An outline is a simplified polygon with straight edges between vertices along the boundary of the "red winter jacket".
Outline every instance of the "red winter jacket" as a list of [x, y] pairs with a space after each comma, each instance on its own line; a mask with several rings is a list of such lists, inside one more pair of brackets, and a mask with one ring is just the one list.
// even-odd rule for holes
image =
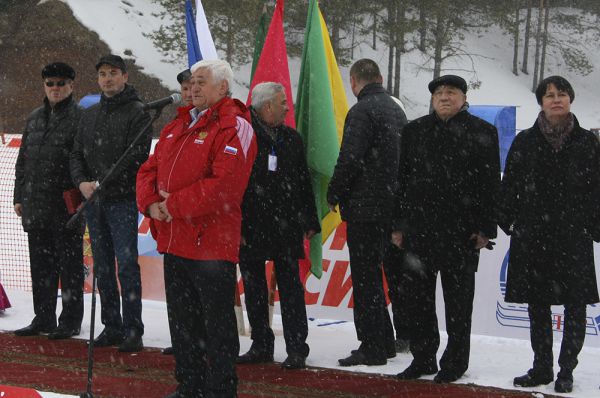
[[160, 190], [168, 192], [167, 207], [174, 220], [170, 222], [151, 220], [151, 232], [158, 245], [158, 251], [196, 260], [223, 260], [237, 263], [240, 243], [241, 212], [240, 207], [257, 151], [256, 138], [250, 123], [250, 114], [240, 101], [226, 97], [207, 110], [192, 127], [188, 128], [191, 121], [189, 111], [192, 107], [179, 108], [178, 117], [164, 127], [154, 152], [140, 168], [137, 177], [137, 202], [140, 212], [147, 215], [150, 204], [164, 200], [159, 195]]

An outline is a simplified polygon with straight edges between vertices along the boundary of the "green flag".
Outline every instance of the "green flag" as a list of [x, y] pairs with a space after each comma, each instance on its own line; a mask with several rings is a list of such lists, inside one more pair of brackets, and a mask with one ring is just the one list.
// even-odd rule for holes
[[263, 6], [263, 10], [261, 15], [259, 21], [257, 32], [255, 38], [255, 45], [251, 72], [250, 81], [251, 83], [253, 80], [254, 74], [262, 51], [267, 33], [268, 25], [267, 7], [265, 2]]
[[304, 141], [308, 166], [310, 170], [318, 215], [322, 224], [322, 233], [311, 240], [311, 272], [319, 278], [322, 273], [322, 245], [341, 222], [339, 212], [330, 212], [328, 208], [326, 194], [329, 181], [332, 176], [339, 153], [344, 121], [348, 108], [347, 101], [341, 77], [332, 48], [326, 25], [315, 0], [310, 0], [307, 21], [296, 104], [296, 126]]

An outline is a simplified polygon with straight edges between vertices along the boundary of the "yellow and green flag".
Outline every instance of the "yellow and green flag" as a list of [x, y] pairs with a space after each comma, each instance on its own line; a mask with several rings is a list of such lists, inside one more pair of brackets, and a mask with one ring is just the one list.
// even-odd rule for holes
[[327, 188], [336, 164], [342, 138], [344, 121], [348, 110], [348, 105], [341, 77], [333, 51], [326, 25], [316, 0], [310, 0], [309, 6], [296, 103], [296, 126], [304, 141], [308, 166], [310, 170], [318, 215], [322, 224], [322, 233], [314, 237], [311, 242], [311, 273], [320, 278], [322, 274], [322, 245], [341, 222], [340, 214], [329, 212], [326, 195]]

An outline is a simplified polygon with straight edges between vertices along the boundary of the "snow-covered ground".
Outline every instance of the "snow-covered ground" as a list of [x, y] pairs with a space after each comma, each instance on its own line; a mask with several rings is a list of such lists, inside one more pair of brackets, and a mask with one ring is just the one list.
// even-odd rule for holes
[[[482, 336], [472, 336], [470, 367], [467, 372], [457, 383], [513, 389], [512, 379], [526, 372], [533, 360], [529, 342], [521, 340]], [[308, 341], [311, 351], [306, 364], [313, 366], [359, 372], [392, 375], [399, 373], [409, 364], [412, 358], [410, 354], [401, 354], [390, 360], [386, 366], [358, 366], [350, 368], [342, 368], [337, 365], [337, 359], [347, 356], [350, 350], [358, 347], [353, 322], [337, 323], [321, 319], [310, 319]], [[585, 347], [579, 356], [579, 364], [574, 373], [574, 392], [565, 396], [581, 398], [600, 397], [600, 348]], [[163, 302], [143, 300], [143, 320], [145, 324], [144, 344], [149, 347], [166, 347], [170, 345], [170, 339], [167, 324], [166, 306]], [[13, 307], [0, 314], [0, 331], [10, 331], [27, 325], [33, 317], [31, 293], [15, 290], [6, 290]], [[274, 315], [273, 328], [276, 336], [275, 349], [275, 360], [281, 362], [286, 356], [280, 316]], [[85, 316], [80, 338], [89, 336], [91, 294], [86, 295]], [[547, 394], [555, 394], [552, 383], [546, 386], [522, 390]], [[241, 353], [247, 351], [251, 343], [249, 336], [240, 336]], [[96, 336], [101, 330], [99, 311], [96, 311]], [[555, 362], [560, 348], [560, 341], [555, 341], [554, 348]], [[441, 347], [438, 353], [439, 358], [446, 343], [445, 335], [442, 335]], [[428, 376], [423, 378], [431, 380], [434, 376]], [[58, 312], [62, 308], [59, 299]], [[54, 398], [59, 395], [43, 395]], [[554, 371], [559, 371], [556, 363]]]

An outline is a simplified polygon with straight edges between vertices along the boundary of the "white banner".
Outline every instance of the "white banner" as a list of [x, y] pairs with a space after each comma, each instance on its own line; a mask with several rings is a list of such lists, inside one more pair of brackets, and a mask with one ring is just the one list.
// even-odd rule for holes
[[[482, 250], [478, 271], [476, 275], [476, 287], [473, 313], [472, 334], [516, 338], [529, 340], [529, 321], [526, 305], [504, 303], [507, 263], [507, 254], [509, 247], [509, 238], [499, 229], [494, 250]], [[326, 243], [323, 252], [323, 275], [320, 281], [311, 275], [306, 282], [306, 295], [309, 317], [345, 320], [352, 320], [351, 286], [348, 251], [343, 232], [336, 237], [334, 233]], [[587, 332], [585, 345], [600, 347], [600, 305], [590, 305], [587, 309]], [[557, 335], [562, 333], [564, 325], [563, 306], [556, 306], [552, 308], [553, 318], [553, 328]], [[440, 280], [438, 279], [436, 302], [440, 329], [445, 330], [444, 307]], [[595, 244], [596, 275], [600, 275], [600, 245]], [[332, 250], [332, 242], [335, 237], [338, 241]], [[343, 248], [339, 249], [341, 239], [344, 243]]]

